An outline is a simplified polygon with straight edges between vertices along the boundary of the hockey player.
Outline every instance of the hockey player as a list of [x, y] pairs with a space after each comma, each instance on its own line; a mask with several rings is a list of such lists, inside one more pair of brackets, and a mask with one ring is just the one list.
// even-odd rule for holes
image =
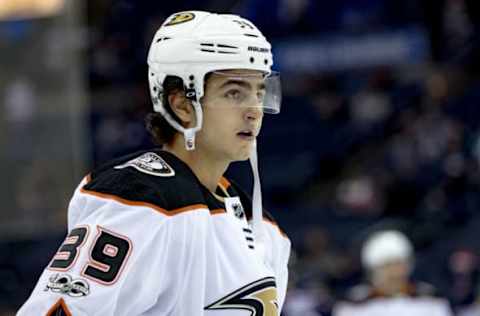
[[[150, 90], [155, 112], [148, 117], [148, 128], [163, 148], [134, 154], [111, 161], [86, 176], [75, 191], [68, 210], [68, 236], [41, 276], [31, 296], [20, 310], [17, 315], [76, 316], [188, 315], [279, 316], [285, 295], [290, 242], [270, 216], [262, 212], [260, 184], [256, 159], [256, 137], [259, 133], [264, 113], [278, 113], [280, 109], [280, 90], [278, 74], [271, 70], [272, 63], [271, 46], [260, 32], [251, 22], [238, 16], [192, 11], [174, 14], [165, 21], [153, 38], [148, 57]], [[233, 182], [222, 177], [230, 162], [250, 159], [255, 179], [253, 201]]]
[[349, 293], [348, 302], [340, 302], [334, 307], [333, 316], [402, 316], [406, 315], [413, 316], [452, 316], [448, 301], [433, 296], [433, 287], [425, 283], [414, 283], [409, 280], [413, 262], [413, 247], [405, 235], [397, 231], [390, 230], [375, 233], [368, 239], [362, 249], [362, 263], [368, 276], [369, 284], [355, 287]]

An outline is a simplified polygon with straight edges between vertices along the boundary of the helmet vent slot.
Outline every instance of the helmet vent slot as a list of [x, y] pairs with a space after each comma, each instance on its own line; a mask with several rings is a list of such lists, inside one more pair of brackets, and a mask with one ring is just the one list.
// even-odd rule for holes
[[221, 44], [217, 44], [217, 47], [221, 48], [225, 48], [238, 49], [238, 47], [229, 45]]
[[200, 51], [209, 53], [230, 54], [239, 54], [239, 47], [234, 46], [225, 44], [205, 43], [200, 43]]
[[157, 39], [156, 42], [156, 43], [170, 39], [172, 38], [169, 37], [161, 37]]

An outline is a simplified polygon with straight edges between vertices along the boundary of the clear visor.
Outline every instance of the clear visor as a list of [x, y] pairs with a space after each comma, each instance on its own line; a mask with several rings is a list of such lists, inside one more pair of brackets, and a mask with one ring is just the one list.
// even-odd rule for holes
[[269, 75], [262, 72], [253, 70], [224, 70], [210, 73], [207, 82], [205, 94], [201, 101], [203, 106], [215, 108], [223, 107], [246, 108], [257, 108], [268, 114], [277, 114], [280, 112], [281, 100], [281, 89], [280, 76], [278, 72], [273, 72]]

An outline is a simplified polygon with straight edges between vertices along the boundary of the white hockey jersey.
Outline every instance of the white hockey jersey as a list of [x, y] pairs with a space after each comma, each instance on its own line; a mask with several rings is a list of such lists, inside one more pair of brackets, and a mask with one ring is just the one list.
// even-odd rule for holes
[[44, 271], [30, 297], [18, 312], [18, 316], [46, 316], [141, 315], [162, 316], [166, 315], [191, 316], [263, 316], [279, 315], [285, 296], [287, 284], [287, 263], [290, 251], [290, 241], [268, 214], [263, 214], [266, 233], [264, 261], [257, 255], [253, 233], [248, 222], [251, 216], [251, 206], [248, 196], [223, 177], [214, 196], [199, 181], [188, 166], [171, 154], [163, 151], [151, 151], [128, 156], [114, 161], [98, 169], [85, 178], [76, 190], [69, 206], [68, 235], [49, 265]]
[[353, 300], [340, 302], [334, 306], [332, 316], [430, 316], [454, 316], [447, 300], [433, 296], [433, 287], [424, 283], [418, 284], [410, 284], [404, 294], [396, 296], [385, 296], [374, 292], [376, 291], [367, 286], [359, 286], [354, 289], [354, 295]]

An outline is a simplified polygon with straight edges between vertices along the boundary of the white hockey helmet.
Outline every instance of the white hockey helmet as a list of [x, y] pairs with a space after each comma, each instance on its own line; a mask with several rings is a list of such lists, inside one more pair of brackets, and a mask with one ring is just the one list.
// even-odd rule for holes
[[[202, 128], [203, 112], [199, 101], [204, 94], [204, 79], [206, 74], [216, 71], [238, 69], [258, 70], [267, 77], [272, 77], [272, 60], [271, 45], [256, 27], [249, 21], [237, 15], [211, 13], [200, 11], [189, 11], [174, 14], [167, 18], [155, 35], [151, 44], [148, 57], [150, 93], [153, 103], [154, 111], [161, 113], [173, 128], [184, 134], [186, 147], [189, 151], [195, 148], [195, 134]], [[186, 91], [186, 95], [192, 102], [197, 120], [195, 127], [185, 128], [174, 119], [166, 109], [163, 103], [163, 82], [167, 76], [176, 76], [182, 78]], [[279, 77], [266, 86], [267, 94], [262, 106], [265, 113], [278, 113], [280, 109], [280, 90]]]
[[362, 249], [361, 256], [363, 266], [368, 269], [372, 269], [381, 266], [385, 264], [402, 260], [409, 261], [413, 254], [413, 248], [411, 243], [406, 236], [398, 231], [392, 230], [388, 230], [386, 231], [382, 231], [375, 233], [367, 240]]

